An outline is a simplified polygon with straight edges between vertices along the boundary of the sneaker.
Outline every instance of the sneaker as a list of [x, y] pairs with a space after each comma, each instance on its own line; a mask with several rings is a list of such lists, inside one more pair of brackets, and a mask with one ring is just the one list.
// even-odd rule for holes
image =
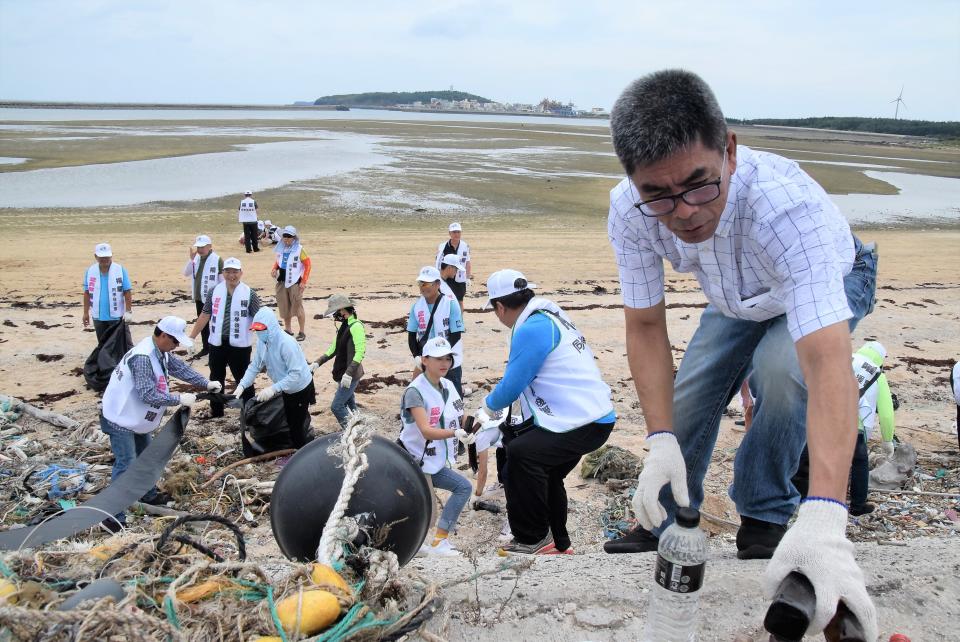
[[285, 329], [284, 332], [287, 332], [285, 333], [291, 336], [294, 336], [294, 333], [290, 330]]
[[501, 533], [497, 538], [501, 541], [505, 541], [510, 542], [513, 538], [512, 531], [508, 520], [505, 520], [501, 529]]
[[556, 552], [552, 553], [544, 552], [550, 550], [556, 551], [550, 531], [538, 542], [531, 544], [526, 544], [519, 542], [515, 539], [508, 543], [502, 545], [497, 551], [498, 555], [502, 556], [528, 554], [532, 555], [549, 554], [556, 554]]
[[606, 553], [611, 554], [640, 553], [647, 552], [656, 552], [659, 541], [657, 537], [650, 532], [640, 526], [638, 526], [621, 537], [604, 542], [603, 548]]
[[165, 506], [169, 503], [174, 502], [174, 498], [169, 494], [164, 492], [158, 492], [148, 499], [146, 498], [141, 498], [141, 503], [157, 506]]
[[856, 517], [871, 513], [875, 510], [875, 505], [871, 503], [865, 503], [861, 505], [857, 506], [851, 505], [849, 509], [849, 515]]
[[451, 545], [447, 538], [443, 538], [436, 545], [424, 543], [420, 548], [417, 554], [419, 556], [444, 556], [448, 557], [459, 556], [462, 554]]
[[738, 559], [770, 559], [787, 529], [785, 525], [776, 524], [744, 516], [741, 516], [741, 524], [736, 536], [737, 554]]
[[306, 337], [305, 333], [301, 331], [296, 336], [296, 340], [300, 342], [305, 341]]
[[494, 483], [487, 486], [484, 490], [484, 494], [493, 493], [504, 489], [504, 485], [501, 483]]
[[571, 546], [562, 551], [557, 548], [554, 542], [552, 542], [546, 546], [540, 554], [545, 555], [575, 555], [573, 548]]

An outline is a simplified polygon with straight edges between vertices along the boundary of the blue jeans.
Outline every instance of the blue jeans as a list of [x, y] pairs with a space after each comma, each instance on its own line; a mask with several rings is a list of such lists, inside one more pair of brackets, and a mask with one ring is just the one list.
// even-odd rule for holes
[[[152, 435], [148, 433], [144, 434], [135, 433], [112, 424], [101, 415], [100, 420], [101, 431], [109, 436], [111, 448], [114, 458], [111, 477], [111, 484], [126, 471], [136, 458], [145, 450], [152, 440]], [[156, 496], [159, 491], [155, 485], [141, 499], [147, 501]], [[125, 523], [125, 513], [121, 512], [115, 516], [121, 523]]]
[[348, 410], [353, 411], [357, 410], [355, 395], [355, 390], [360, 380], [355, 378], [347, 389], [338, 384], [331, 406], [331, 410], [341, 427], [345, 429], [347, 425]]
[[[749, 372], [751, 390], [756, 397], [751, 428], [744, 436], [734, 461], [734, 481], [728, 492], [740, 515], [777, 524], [786, 524], [795, 511], [801, 497], [790, 481], [796, 471], [800, 454], [806, 443], [806, 418], [807, 392], [794, 343], [789, 333], [785, 315], [760, 322], [725, 317], [712, 305], [708, 305], [682, 360], [674, 385], [673, 427], [686, 463], [689, 494], [692, 507], [699, 508], [704, 498], [703, 483], [718, 434], [720, 420], [728, 404]], [[854, 236], [856, 256], [852, 271], [843, 279], [847, 300], [853, 316], [849, 321], [850, 330], [874, 308], [877, 260]], [[653, 532], [658, 535], [672, 520], [676, 508], [669, 487], [665, 486], [659, 497], [668, 514], [667, 520]]]
[[450, 468], [444, 468], [431, 475], [433, 486], [445, 490], [451, 491], [452, 494], [445, 504], [437, 524], [437, 528], [448, 531], [453, 530], [464, 507], [469, 499], [472, 492], [472, 484], [464, 477]]

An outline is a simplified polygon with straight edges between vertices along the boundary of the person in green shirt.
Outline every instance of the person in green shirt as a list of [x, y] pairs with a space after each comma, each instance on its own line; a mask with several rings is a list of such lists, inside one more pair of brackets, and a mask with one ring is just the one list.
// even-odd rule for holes
[[332, 379], [339, 383], [331, 405], [331, 410], [342, 428], [347, 428], [348, 411], [356, 411], [355, 391], [358, 383], [364, 372], [362, 363], [365, 353], [365, 339], [364, 326], [357, 317], [353, 302], [347, 296], [337, 293], [328, 298], [328, 306], [324, 316], [331, 317], [338, 323], [336, 336], [326, 351], [313, 365], [314, 370], [333, 358]]

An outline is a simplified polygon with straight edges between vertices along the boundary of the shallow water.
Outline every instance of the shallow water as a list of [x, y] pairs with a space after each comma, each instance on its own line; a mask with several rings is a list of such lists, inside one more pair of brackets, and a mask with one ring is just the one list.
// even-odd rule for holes
[[0, 173], [0, 208], [119, 206], [161, 201], [205, 199], [238, 193], [245, 189], [257, 191], [282, 185], [292, 181], [305, 180], [349, 172], [385, 164], [392, 158], [374, 150], [375, 137], [338, 134], [328, 139], [244, 145], [239, 151], [202, 154], [180, 157], [16, 172]]
[[895, 195], [867, 195], [863, 194], [831, 195], [832, 199], [851, 223], [867, 224], [908, 222], [920, 219], [942, 219], [955, 223], [960, 222], [960, 179], [881, 171], [865, 171], [866, 176], [892, 184], [901, 191]]

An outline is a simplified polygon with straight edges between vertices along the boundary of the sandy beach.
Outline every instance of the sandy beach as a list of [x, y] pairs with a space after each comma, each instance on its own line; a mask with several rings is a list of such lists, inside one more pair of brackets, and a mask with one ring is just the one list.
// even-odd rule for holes
[[[450, 220], [461, 220], [473, 254], [474, 279], [465, 305], [464, 382], [479, 390], [466, 403], [471, 413], [502, 373], [510, 332], [482, 309], [485, 276], [502, 267], [517, 268], [569, 313], [592, 346], [606, 382], [611, 386], [618, 420], [610, 442], [643, 456], [644, 425], [625, 358], [622, 306], [616, 268], [606, 235], [606, 191], [615, 183], [616, 161], [605, 156], [589, 156], [590, 175], [548, 179], [550, 172], [575, 168], [577, 159], [537, 160], [537, 181], [493, 175], [479, 179], [434, 172], [441, 166], [471, 162], [423, 151], [401, 153], [407, 175], [390, 175], [397, 164], [330, 179], [326, 185], [299, 182], [256, 195], [272, 220], [297, 224], [314, 267], [305, 296], [308, 321], [303, 349], [309, 360], [318, 357], [335, 335], [332, 321], [319, 318], [331, 293], [343, 292], [352, 298], [367, 329], [366, 385], [357, 398], [363, 412], [376, 417], [385, 437], [395, 437], [399, 399], [411, 369], [404, 324], [416, 293], [415, 276], [422, 265], [431, 264]], [[182, 269], [195, 234], [210, 234], [221, 257], [236, 255], [244, 262], [244, 280], [272, 306], [271, 251], [243, 254], [233, 196], [128, 207], [0, 209], [0, 225], [10, 233], [0, 252], [0, 391], [89, 424], [96, 420], [98, 396], [85, 388], [80, 368], [97, 340], [81, 323], [81, 280], [96, 242], [108, 241], [133, 282], [134, 341], [146, 336], [160, 317], [174, 313], [192, 321], [195, 316]], [[954, 496], [932, 503], [938, 514], [956, 504], [958, 462], [953, 403], [947, 377], [960, 348], [960, 226], [940, 220], [855, 229], [862, 240], [879, 243], [879, 271], [876, 308], [854, 332], [854, 347], [874, 338], [887, 347], [886, 374], [902, 405], [896, 415], [897, 436], [917, 449], [923, 474], [954, 470], [924, 487]], [[569, 589], [552, 587], [551, 604], [534, 597], [532, 611], [514, 608], [507, 619], [494, 607], [504, 594], [472, 607], [479, 615], [447, 621], [446, 639], [514, 639], [509, 630], [532, 632], [548, 621], [567, 627], [544, 640], [634, 640], [640, 623], [622, 613], [642, 614], [646, 595], [623, 589], [636, 606], [620, 609], [616, 625], [578, 620], [577, 564], [568, 563], [562, 575]], [[575, 471], [569, 478], [572, 544], [586, 565], [605, 569], [591, 586], [607, 585], [613, 599], [630, 563], [597, 560], [603, 538], [599, 517], [616, 494], [595, 481], [583, 481]], [[708, 478], [705, 511], [735, 524], [738, 518], [726, 491], [732, 472], [732, 457], [741, 436], [734, 423], [741, 413], [735, 400], [724, 418]], [[668, 270], [667, 316], [675, 360], [678, 364], [706, 302], [694, 279]], [[217, 464], [238, 460], [236, 410], [214, 420], [198, 405], [177, 461], [233, 447]], [[925, 608], [883, 594], [885, 568], [897, 564], [892, 553], [870, 557], [868, 585], [881, 607], [881, 630], [887, 635], [904, 621], [923, 622]], [[492, 564], [501, 517], [467, 510], [454, 539], [457, 546]], [[948, 592], [956, 596], [957, 523], [932, 523], [898, 530], [896, 537], [950, 539], [929, 548], [943, 562]], [[738, 580], [750, 615], [719, 620], [706, 640], [757, 635], [762, 602], [755, 576]], [[378, 197], [406, 181], [408, 191], [431, 203], [446, 193], [456, 193], [470, 206], [446, 210], [407, 202], [383, 213]], [[311, 409], [315, 433], [335, 432], [337, 425], [328, 408], [335, 389], [326, 367], [315, 374], [319, 403]], [[280, 556], [265, 518], [244, 527], [252, 556], [264, 560]], [[719, 557], [730, 556], [733, 528], [718, 521], [706, 522]], [[522, 593], [539, 593], [558, 563], [547, 561], [540, 581], [536, 567], [524, 574]], [[956, 164], [956, 151], [882, 148], [884, 155], [940, 155]], [[879, 534], [852, 522], [850, 537], [874, 551]], [[956, 602], [927, 595], [941, 610], [937, 626], [958, 615]], [[214, 497], [198, 493], [177, 506], [187, 510], [211, 509]], [[877, 519], [899, 515], [900, 506], [877, 495]], [[275, 479], [277, 466], [265, 464], [244, 469], [246, 476]], [[436, 578], [450, 572], [433, 561], [413, 567]], [[455, 610], [471, 603], [470, 590], [450, 593]], [[370, 195], [377, 208], [343, 198], [351, 190]], [[826, 182], [842, 179], [849, 167], [822, 168]], [[35, 440], [51, 439], [57, 430], [34, 422]], [[409, 139], [417, 125], [397, 125], [389, 136]], [[348, 127], [354, 132], [388, 127], [362, 122]], [[724, 597], [715, 584], [711, 605], [720, 609]], [[922, 539], [909, 548], [912, 555], [923, 556]], [[592, 152], [605, 152], [603, 143], [586, 143]], [[718, 565], [737, 575], [735, 560]], [[1, 154], [15, 155], [8, 138]], [[475, 132], [457, 131], [456, 136], [477, 137]]]

